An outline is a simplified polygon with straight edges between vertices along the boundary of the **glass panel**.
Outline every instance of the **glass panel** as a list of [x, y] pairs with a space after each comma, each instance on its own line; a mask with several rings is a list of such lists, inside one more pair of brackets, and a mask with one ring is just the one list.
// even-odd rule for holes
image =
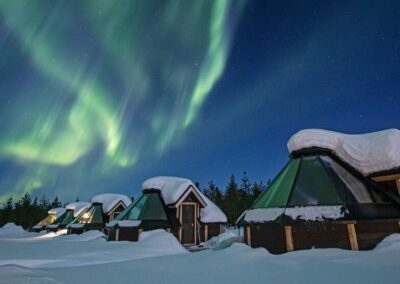
[[265, 192], [263, 192], [259, 198], [255, 202], [252, 208], [264, 208], [281, 207], [285, 207], [287, 203], [296, 174], [299, 166], [300, 160], [298, 159], [292, 159], [268, 188]]
[[72, 211], [67, 211], [66, 215], [62, 221], [61, 220], [60, 225], [67, 225], [71, 222], [73, 221], [73, 215]]
[[289, 202], [288, 206], [299, 206], [322, 205], [339, 205], [343, 203], [338, 195], [335, 187], [323, 166], [317, 156], [310, 157], [306, 157], [302, 158], [301, 164], [297, 175], [294, 187], [292, 191], [292, 195]]
[[328, 172], [331, 176], [334, 182], [337, 187], [339, 193], [347, 204], [364, 203], [374, 203], [369, 192], [365, 185], [350, 172], [337, 163], [333, 160], [327, 156], [320, 156], [322, 162]]
[[53, 215], [48, 215], [48, 216], [40, 221], [37, 225], [38, 226], [46, 226], [50, 224], [51, 224], [52, 216]]
[[81, 224], [92, 223], [103, 223], [103, 218], [102, 213], [103, 215], [102, 209], [102, 205], [93, 205], [87, 210], [78, 218], [77, 223]]
[[123, 218], [125, 220], [138, 220], [139, 216], [148, 200], [148, 195], [143, 195], [135, 204], [131, 209]]
[[146, 207], [145, 212], [141, 219], [144, 220], [167, 220], [167, 217], [161, 200], [159, 194], [155, 193], [152, 193], [148, 194], [148, 201]]

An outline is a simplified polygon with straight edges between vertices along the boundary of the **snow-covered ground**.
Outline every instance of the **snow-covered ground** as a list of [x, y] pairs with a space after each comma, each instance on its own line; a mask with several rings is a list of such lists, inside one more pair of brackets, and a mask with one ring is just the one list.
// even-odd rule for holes
[[0, 283], [163, 283], [367, 283], [399, 283], [400, 255], [400, 235], [393, 235], [384, 240], [374, 251], [355, 252], [336, 249], [318, 249], [294, 252], [281, 255], [271, 255], [263, 248], [253, 249], [243, 244], [228, 241], [236, 236], [230, 231], [208, 243], [211, 249], [193, 253], [186, 251], [172, 235], [162, 230], [141, 233], [139, 242], [107, 242], [101, 233], [93, 231], [80, 235], [40, 234], [24, 233], [8, 235], [0, 235]]

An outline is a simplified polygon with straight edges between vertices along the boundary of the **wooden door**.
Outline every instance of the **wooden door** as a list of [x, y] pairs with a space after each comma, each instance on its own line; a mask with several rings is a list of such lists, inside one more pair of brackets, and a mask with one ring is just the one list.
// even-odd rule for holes
[[181, 207], [182, 213], [182, 243], [185, 244], [194, 244], [195, 242], [195, 205], [193, 204], [182, 204], [182, 209]]

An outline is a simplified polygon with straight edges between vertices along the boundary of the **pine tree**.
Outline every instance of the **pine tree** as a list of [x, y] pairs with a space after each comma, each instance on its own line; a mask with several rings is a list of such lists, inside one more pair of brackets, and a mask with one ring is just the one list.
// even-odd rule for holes
[[62, 206], [60, 205], [62, 205], [57, 196], [56, 196], [54, 200], [51, 204], [52, 209], [53, 208], [57, 208]]
[[239, 215], [238, 204], [238, 186], [235, 179], [234, 175], [232, 174], [229, 181], [224, 195], [223, 210], [227, 216], [228, 220], [228, 223], [233, 224], [235, 223], [236, 219]]

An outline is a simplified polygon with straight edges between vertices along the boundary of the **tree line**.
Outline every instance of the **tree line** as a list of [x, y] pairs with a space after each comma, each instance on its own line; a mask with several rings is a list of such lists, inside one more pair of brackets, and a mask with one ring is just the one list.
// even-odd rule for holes
[[[222, 190], [211, 180], [206, 187], [202, 188], [202, 192], [222, 210], [226, 214], [229, 224], [233, 225], [244, 210], [248, 209], [261, 192], [265, 191], [270, 181], [269, 179], [266, 185], [262, 181], [258, 182], [251, 182], [248, 177], [245, 171], [238, 185], [235, 176], [231, 175], [227, 184]], [[23, 227], [26, 229], [34, 226], [41, 220], [47, 216], [48, 212], [51, 208], [62, 207], [62, 204], [57, 196], [51, 203], [44, 194], [38, 199], [36, 196], [33, 200], [28, 192], [21, 199], [14, 201], [12, 195], [6, 202], [0, 206], [0, 227], [7, 223], [14, 223]], [[196, 186], [200, 189], [200, 185], [196, 182]], [[76, 201], [80, 201], [77, 197]]]
[[31, 228], [48, 215], [48, 211], [52, 208], [63, 207], [57, 196], [52, 202], [43, 194], [39, 199], [37, 197], [32, 200], [32, 199], [29, 193], [25, 193], [18, 201], [14, 201], [12, 195], [0, 208], [0, 227], [7, 223], [14, 223], [21, 226], [25, 229]]
[[249, 179], [246, 172], [244, 172], [239, 184], [238, 184], [234, 175], [231, 175], [227, 185], [223, 191], [212, 181], [209, 182], [207, 186], [202, 189], [202, 192], [224, 212], [228, 220], [228, 224], [234, 225], [239, 216], [247, 209], [249, 209], [255, 200], [267, 187], [271, 181], [269, 179], [266, 185], [261, 181], [252, 183]]

